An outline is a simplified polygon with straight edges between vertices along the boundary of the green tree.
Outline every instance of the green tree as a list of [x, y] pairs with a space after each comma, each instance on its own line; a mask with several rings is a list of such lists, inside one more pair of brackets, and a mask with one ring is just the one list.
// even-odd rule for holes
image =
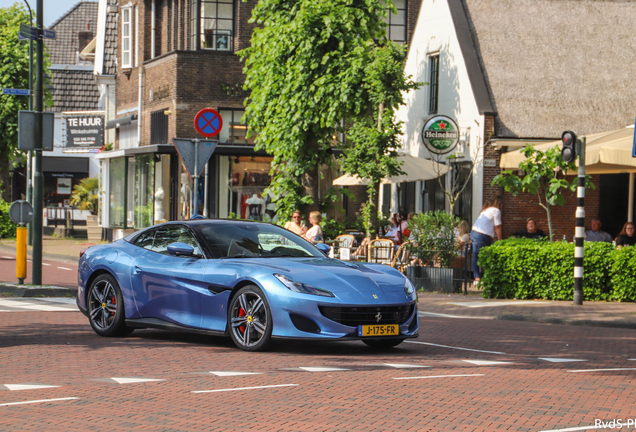
[[[566, 199], [562, 192], [566, 190], [575, 191], [577, 186], [577, 177], [570, 183], [565, 176], [566, 171], [574, 172], [577, 168], [574, 162], [568, 164], [564, 162], [558, 146], [551, 148], [544, 152], [534, 149], [534, 145], [528, 145], [521, 150], [526, 159], [517, 167], [525, 174], [521, 176], [513, 174], [512, 170], [504, 171], [493, 179], [492, 184], [502, 186], [508, 192], [512, 192], [515, 197], [520, 192], [527, 192], [537, 196], [538, 203], [546, 212], [551, 241], [553, 237], [551, 212], [552, 207], [556, 205], [565, 205]], [[586, 187], [595, 188], [587, 175], [586, 180]]]
[[278, 196], [279, 216], [286, 217], [295, 206], [306, 205], [311, 211], [319, 208], [319, 170], [323, 165], [333, 165], [333, 159], [328, 150], [334, 144], [333, 136], [336, 129], [344, 121], [362, 112], [366, 106], [362, 84], [366, 60], [375, 40], [382, 42], [386, 40], [385, 27], [386, 7], [390, 6], [396, 12], [391, 0], [259, 0], [253, 10], [251, 22], [258, 25], [252, 36], [250, 47], [238, 53], [245, 62], [245, 88], [250, 91], [246, 109], [246, 117], [252, 130], [257, 133], [256, 148], [265, 150], [273, 156], [271, 194]]
[[377, 227], [379, 187], [382, 178], [403, 174], [397, 156], [397, 151], [401, 146], [400, 139], [402, 122], [395, 121], [395, 110], [404, 103], [403, 92], [419, 88], [421, 84], [412, 81], [404, 74], [405, 52], [401, 46], [389, 42], [382, 46], [374, 46], [368, 53], [368, 59], [365, 64], [362, 82], [363, 93], [362, 98], [366, 105], [362, 113], [353, 120], [353, 124], [347, 133], [347, 142], [340, 163], [341, 168], [349, 175], [354, 175], [367, 180], [368, 203], [365, 207], [365, 225], [367, 236], [371, 237]]
[[70, 197], [70, 204], [82, 210], [88, 210], [95, 214], [97, 214], [99, 199], [98, 191], [99, 187], [99, 182], [98, 177], [88, 177], [81, 180], [80, 183], [74, 186], [73, 191]]
[[[29, 24], [30, 17], [24, 6], [17, 3], [7, 8], [0, 8], [0, 87], [24, 89], [28, 88], [29, 80], [29, 43], [17, 40], [21, 22]], [[0, 193], [4, 199], [9, 200], [9, 177], [12, 164], [18, 154], [17, 148], [18, 130], [18, 111], [28, 109], [28, 98], [24, 96], [0, 95]], [[50, 93], [45, 87], [45, 101], [50, 105]], [[45, 58], [45, 67], [48, 67], [48, 58]]]

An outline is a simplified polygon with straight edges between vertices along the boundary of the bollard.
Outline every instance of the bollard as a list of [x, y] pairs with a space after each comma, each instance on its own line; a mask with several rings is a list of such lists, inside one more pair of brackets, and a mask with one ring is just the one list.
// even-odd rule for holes
[[25, 279], [27, 275], [27, 234], [28, 230], [26, 226], [17, 227], [16, 238], [16, 275], [19, 284], [23, 284]]

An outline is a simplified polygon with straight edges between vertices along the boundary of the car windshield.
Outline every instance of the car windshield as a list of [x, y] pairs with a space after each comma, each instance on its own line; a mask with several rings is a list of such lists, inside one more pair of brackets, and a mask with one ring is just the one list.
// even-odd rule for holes
[[274, 225], [259, 223], [224, 222], [226, 223], [197, 224], [193, 226], [212, 254], [214, 258], [295, 257], [325, 257], [322, 253], [309, 242], [289, 231]]

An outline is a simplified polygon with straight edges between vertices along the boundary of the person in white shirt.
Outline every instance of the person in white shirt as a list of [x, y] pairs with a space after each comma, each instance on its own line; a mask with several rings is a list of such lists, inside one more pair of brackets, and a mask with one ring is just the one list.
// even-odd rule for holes
[[321, 228], [319, 224], [322, 219], [322, 215], [317, 211], [312, 211], [309, 215], [309, 221], [313, 226], [302, 236], [307, 240], [314, 242], [323, 241], [323, 233]]
[[502, 238], [502, 232], [501, 209], [503, 202], [501, 195], [494, 198], [495, 199], [485, 201], [480, 214], [474, 224], [470, 235], [473, 245], [473, 255], [472, 266], [475, 277], [475, 282], [479, 282], [482, 275], [477, 263], [479, 252], [482, 247], [490, 246], [493, 243], [495, 235], [500, 241]]

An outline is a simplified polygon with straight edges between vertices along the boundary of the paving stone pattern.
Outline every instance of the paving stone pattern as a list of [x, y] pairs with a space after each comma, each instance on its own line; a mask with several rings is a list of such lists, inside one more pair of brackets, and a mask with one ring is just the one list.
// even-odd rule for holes
[[[74, 397], [78, 400], [0, 407], [3, 430], [141, 430], [164, 431], [216, 430], [305, 431], [444, 431], [449, 430], [490, 431], [495, 430], [538, 431], [594, 424], [595, 419], [629, 418], [636, 393], [632, 380], [636, 371], [569, 373], [573, 369], [626, 368], [636, 367], [633, 350], [636, 335], [633, 330], [549, 325], [488, 320], [421, 318], [421, 342], [507, 353], [496, 355], [408, 343], [385, 353], [374, 352], [359, 342], [333, 343], [284, 343], [265, 353], [246, 353], [234, 348], [228, 339], [143, 330], [121, 340], [96, 337], [81, 313], [2, 313], [0, 347], [0, 384], [41, 384], [61, 387], [35, 390], [0, 391], [0, 403]], [[282, 385], [295, 386], [196, 394], [192, 391]], [[112, 377], [163, 379], [158, 382], [117, 384]], [[583, 363], [550, 363], [537, 357], [563, 357], [589, 360]], [[392, 378], [479, 374], [484, 376], [402, 380]], [[510, 362], [515, 364], [476, 366], [462, 360], [484, 360]], [[216, 376], [209, 371], [260, 372], [256, 375]], [[351, 369], [344, 371], [306, 372], [300, 367], [325, 367]], [[393, 368], [383, 363], [425, 365], [431, 368]]]

